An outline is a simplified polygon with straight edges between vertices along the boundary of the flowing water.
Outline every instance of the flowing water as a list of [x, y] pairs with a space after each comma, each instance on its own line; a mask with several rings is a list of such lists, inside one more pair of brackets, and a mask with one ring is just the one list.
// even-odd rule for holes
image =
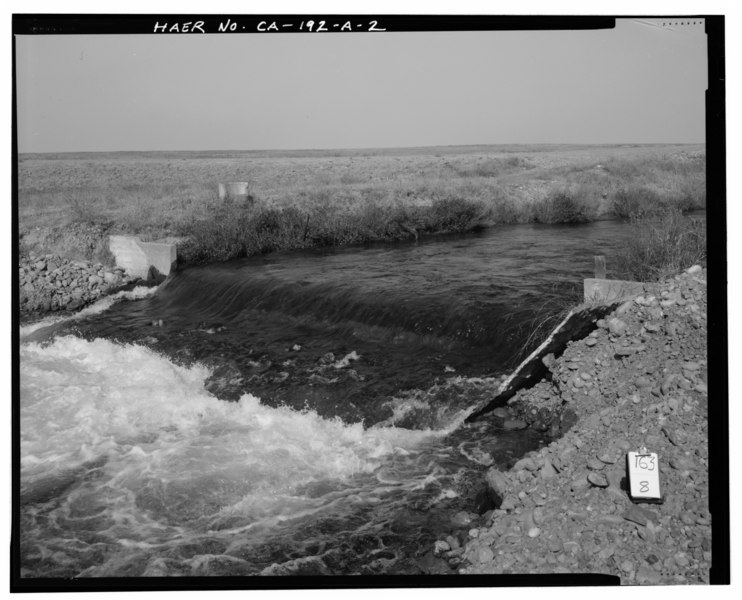
[[612, 255], [630, 233], [628, 224], [605, 221], [583, 226], [508, 226], [465, 237], [435, 239], [417, 243], [274, 255], [184, 269], [157, 288], [141, 288], [106, 299], [74, 317], [52, 319], [21, 328], [21, 567], [25, 577], [419, 573], [416, 557], [452, 528], [451, 514], [471, 510], [482, 470], [493, 464], [505, 468], [525, 452], [549, 441], [532, 431], [508, 432], [492, 421], [463, 425], [466, 415], [496, 392], [499, 376], [514, 365], [534, 321], [560, 310], [591, 273], [593, 254]]

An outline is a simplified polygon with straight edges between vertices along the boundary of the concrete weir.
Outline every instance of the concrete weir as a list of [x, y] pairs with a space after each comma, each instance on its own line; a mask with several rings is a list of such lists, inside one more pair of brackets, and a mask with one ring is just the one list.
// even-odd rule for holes
[[176, 269], [177, 261], [177, 247], [175, 242], [144, 242], [135, 236], [112, 235], [109, 239], [109, 249], [114, 256], [117, 265], [125, 269], [129, 274], [138, 276], [147, 280], [164, 278]]

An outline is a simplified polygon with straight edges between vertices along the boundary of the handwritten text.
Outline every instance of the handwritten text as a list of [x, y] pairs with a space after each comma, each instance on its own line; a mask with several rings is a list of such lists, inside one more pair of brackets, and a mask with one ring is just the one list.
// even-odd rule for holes
[[247, 24], [229, 18], [212, 24], [210, 28], [204, 20], [181, 22], [164, 22], [156, 21], [152, 33], [217, 33], [258, 32], [262, 33], [295, 31], [296, 32], [346, 32], [359, 31], [382, 32], [387, 30], [376, 20], [364, 20], [358, 19], [334, 22], [325, 20], [304, 19], [297, 22], [285, 22], [278, 20], [254, 22]]

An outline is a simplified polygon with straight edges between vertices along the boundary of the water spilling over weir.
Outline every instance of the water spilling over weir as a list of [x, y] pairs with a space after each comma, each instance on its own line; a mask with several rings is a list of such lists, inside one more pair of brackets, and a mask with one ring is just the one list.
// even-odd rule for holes
[[420, 243], [269, 256], [183, 270], [155, 290], [139, 290], [71, 319], [21, 329], [21, 575], [35, 577], [397, 573], [418, 573], [417, 554], [452, 527], [450, 516], [458, 510], [472, 511], [473, 491], [487, 465], [507, 466], [524, 452], [548, 441], [532, 431], [503, 431], [486, 422], [464, 425], [465, 416], [495, 393], [499, 379], [522, 349], [532, 321], [555, 311], [590, 272], [593, 254], [610, 254], [629, 233], [625, 224], [606, 221], [578, 227], [508, 226], [467, 237], [430, 240]]

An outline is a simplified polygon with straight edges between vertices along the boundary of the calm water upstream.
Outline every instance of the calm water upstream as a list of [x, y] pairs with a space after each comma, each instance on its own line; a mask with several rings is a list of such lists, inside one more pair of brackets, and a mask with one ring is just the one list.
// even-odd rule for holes
[[612, 255], [630, 234], [628, 224], [605, 221], [583, 226], [501, 226], [474, 236], [429, 240], [425, 242], [267, 256], [185, 269], [155, 289], [137, 289], [66, 320], [38, 323], [21, 329], [21, 547], [23, 576], [131, 576], [287, 574], [415, 573], [415, 554], [449, 529], [452, 512], [472, 509], [473, 484], [488, 465], [507, 466], [522, 453], [547, 442], [531, 432], [506, 432], [487, 422], [463, 425], [465, 415], [497, 389], [497, 377], [513, 365], [533, 321], [560, 309], [591, 274], [593, 254]]

